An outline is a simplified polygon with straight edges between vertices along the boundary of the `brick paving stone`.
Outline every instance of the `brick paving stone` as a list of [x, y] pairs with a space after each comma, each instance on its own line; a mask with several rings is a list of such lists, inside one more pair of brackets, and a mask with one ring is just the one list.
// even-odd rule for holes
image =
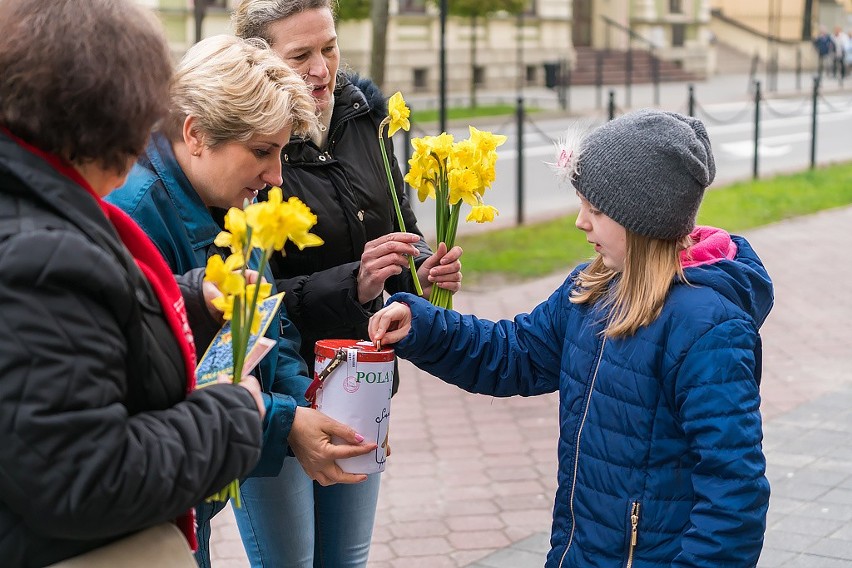
[[438, 554], [446, 554], [453, 550], [446, 538], [438, 537], [427, 537], [425, 538], [399, 538], [392, 541], [389, 545], [392, 550], [396, 553], [397, 557], [411, 557], [428, 556]]
[[455, 532], [446, 537], [455, 550], [463, 550], [500, 549], [508, 546], [512, 543], [501, 530], [482, 530], [478, 531]]
[[450, 533], [448, 526], [444, 522], [436, 521], [411, 521], [413, 522], [396, 523], [390, 526], [390, 532], [397, 538], [414, 538], [440, 536], [444, 536]]
[[499, 517], [492, 515], [463, 515], [465, 516], [448, 517], [445, 522], [450, 530], [456, 532], [462, 532], [488, 530], [497, 530], [505, 528], [505, 525]]

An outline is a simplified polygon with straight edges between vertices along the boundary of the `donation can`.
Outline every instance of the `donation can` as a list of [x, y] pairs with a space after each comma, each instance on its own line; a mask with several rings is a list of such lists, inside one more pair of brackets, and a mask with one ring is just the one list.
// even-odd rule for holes
[[[337, 460], [339, 466], [345, 473], [370, 474], [384, 471], [387, 456], [390, 409], [395, 363], [394, 350], [385, 348], [378, 351], [375, 345], [367, 341], [326, 339], [316, 342], [315, 349], [316, 360], [314, 382], [306, 395], [316, 409], [336, 420], [353, 428], [369, 442], [375, 442], [378, 446], [374, 452], [361, 456]], [[333, 443], [344, 443], [340, 438], [333, 438]]]

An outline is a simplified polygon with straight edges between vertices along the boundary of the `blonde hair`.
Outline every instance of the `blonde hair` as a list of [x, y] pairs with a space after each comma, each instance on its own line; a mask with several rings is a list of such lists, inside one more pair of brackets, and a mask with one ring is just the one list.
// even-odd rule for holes
[[245, 141], [256, 135], [272, 135], [290, 125], [293, 135], [311, 136], [317, 128], [316, 104], [305, 82], [276, 55], [262, 39], [248, 40], [226, 35], [220, 35], [205, 39], [192, 47], [178, 65], [171, 90], [169, 117], [165, 126], [167, 136], [174, 141], [180, 139], [184, 121], [189, 116], [193, 115], [208, 147], [231, 141]]
[[606, 267], [600, 254], [577, 276], [577, 287], [573, 293], [570, 302], [580, 304], [594, 304], [601, 300], [610, 311], [604, 335], [611, 338], [632, 336], [640, 327], [649, 325], [659, 317], [667, 295], [676, 277], [686, 282], [679, 254], [694, 243], [689, 236], [676, 240], [665, 240], [639, 235], [627, 230], [624, 271], [618, 272]]
[[236, 36], [244, 38], [260, 38], [271, 44], [272, 40], [268, 31], [269, 25], [275, 22], [305, 11], [319, 9], [328, 9], [335, 16], [336, 0], [242, 0], [233, 11], [231, 21]]

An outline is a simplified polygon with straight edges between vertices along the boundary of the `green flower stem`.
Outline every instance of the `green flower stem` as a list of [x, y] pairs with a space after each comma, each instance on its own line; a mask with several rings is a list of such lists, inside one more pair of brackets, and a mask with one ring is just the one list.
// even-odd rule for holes
[[242, 345], [243, 325], [243, 318], [244, 314], [242, 297], [235, 295], [234, 300], [231, 323], [232, 359], [233, 359], [232, 376], [232, 382], [235, 384], [239, 383], [241, 376], [241, 367], [243, 363], [245, 354], [241, 352], [240, 345]]
[[[399, 201], [395, 188], [383, 136], [384, 127], [387, 119], [379, 125], [379, 143], [384, 165], [387, 178], [389, 191], [391, 195], [397, 217], [399, 227], [401, 232], [406, 232], [406, 229], [400, 206]], [[422, 295], [423, 293], [417, 274], [417, 269], [413, 257], [409, 256], [409, 267], [417, 295]]]

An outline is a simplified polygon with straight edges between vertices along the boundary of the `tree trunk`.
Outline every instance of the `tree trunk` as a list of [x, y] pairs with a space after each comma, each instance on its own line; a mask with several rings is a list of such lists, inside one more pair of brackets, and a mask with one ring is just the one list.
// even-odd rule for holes
[[370, 75], [372, 80], [382, 89], [385, 77], [385, 65], [387, 45], [387, 33], [389, 4], [389, 0], [372, 0], [371, 7], [372, 37], [372, 49], [370, 67]]
[[194, 0], [194, 16], [195, 38], [195, 44], [201, 41], [203, 33], [203, 22], [206, 12], [207, 0]]

